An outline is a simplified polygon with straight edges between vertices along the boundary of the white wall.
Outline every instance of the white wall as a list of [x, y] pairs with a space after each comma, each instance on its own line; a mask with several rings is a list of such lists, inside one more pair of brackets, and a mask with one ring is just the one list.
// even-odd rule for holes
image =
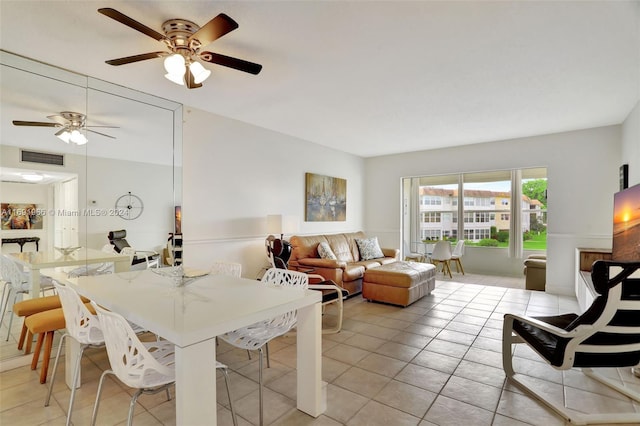
[[[266, 263], [264, 240], [267, 235], [266, 216], [273, 213], [299, 218], [299, 234], [333, 233], [361, 230], [363, 225], [364, 183], [364, 162], [361, 158], [289, 136], [185, 106], [183, 133], [183, 224], [185, 265], [206, 268], [215, 258], [243, 263], [243, 277], [254, 277]], [[305, 222], [305, 172], [347, 179], [347, 220], [342, 222]]]
[[[1, 145], [1, 166], [11, 168], [32, 168], [40, 170], [46, 174], [47, 171], [76, 174], [78, 178], [78, 211], [107, 210], [107, 216], [84, 216], [79, 218], [79, 244], [98, 249], [108, 242], [107, 235], [110, 230], [127, 229], [127, 241], [134, 247], [142, 250], [161, 249], [166, 244], [167, 236], [173, 229], [173, 175], [172, 166], [152, 164], [138, 162], [65, 154], [65, 166], [56, 166], [19, 162], [19, 150], [16, 146]], [[33, 191], [48, 193], [48, 198], [43, 201], [45, 209], [53, 209], [53, 185], [1, 183], [0, 188], [0, 202], [29, 202]], [[109, 213], [115, 206], [116, 199], [129, 191], [140, 196], [145, 204], [145, 208], [141, 217], [135, 220], [128, 221]], [[1, 231], [0, 235], [6, 238], [32, 235], [41, 237], [40, 248], [53, 247], [53, 234], [47, 234], [53, 227], [50, 216], [43, 225], [47, 228], [37, 234], [30, 230]], [[3, 252], [17, 251], [18, 246], [14, 244], [3, 247]], [[33, 247], [31, 243], [25, 249]], [[37, 197], [38, 203], [43, 198]]]
[[[365, 160], [365, 231], [371, 235], [377, 235], [384, 246], [400, 247], [400, 225], [401, 181], [402, 177], [532, 167], [548, 167], [548, 240], [547, 291], [558, 294], [573, 294], [575, 247], [592, 247], [611, 248], [613, 194], [618, 188], [618, 171], [621, 155], [621, 125], [598, 128], [451, 148], [369, 158]], [[465, 269], [474, 272], [522, 276], [522, 259], [508, 259], [506, 249], [486, 250], [469, 248], [465, 255]]]
[[108, 243], [107, 235], [109, 231], [123, 229], [127, 230], [127, 240], [131, 246], [139, 250], [161, 250], [165, 246], [169, 232], [173, 232], [174, 226], [173, 182], [173, 165], [152, 164], [138, 161], [127, 161], [93, 157], [87, 157], [86, 206], [88, 210], [105, 210], [109, 213], [114, 209], [116, 200], [129, 192], [140, 197], [144, 206], [142, 213], [136, 220], [126, 220], [113, 214], [87, 217], [86, 233], [87, 245], [94, 248], [99, 248]]
[[621, 164], [629, 164], [629, 187], [640, 183], [640, 101], [639, 101], [624, 122], [622, 128], [622, 159]]

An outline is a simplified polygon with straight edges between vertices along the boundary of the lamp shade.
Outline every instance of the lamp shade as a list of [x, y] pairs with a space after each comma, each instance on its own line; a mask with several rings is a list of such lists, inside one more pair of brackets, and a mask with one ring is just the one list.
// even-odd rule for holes
[[286, 216], [279, 214], [275, 215], [267, 215], [267, 233], [272, 234], [294, 234], [298, 231], [299, 222], [297, 216]]
[[272, 234], [282, 234], [282, 229], [283, 215], [267, 215], [267, 233]]
[[175, 54], [168, 57], [164, 60], [164, 66], [167, 73], [165, 76], [166, 78], [175, 83], [180, 85], [184, 85], [184, 81], [183, 81], [186, 70], [185, 60], [183, 56], [179, 54]]
[[66, 143], [69, 143], [70, 139], [71, 133], [65, 129], [63, 129], [59, 131], [54, 135], [56, 136], [60, 139]]
[[78, 130], [73, 130], [71, 133], [70, 138], [70, 142], [74, 143], [78, 145], [83, 145], [87, 143], [88, 141], [86, 137]]
[[194, 62], [190, 65], [190, 69], [194, 77], [194, 83], [199, 84], [201, 83], [209, 77], [212, 71], [206, 69], [198, 62]]

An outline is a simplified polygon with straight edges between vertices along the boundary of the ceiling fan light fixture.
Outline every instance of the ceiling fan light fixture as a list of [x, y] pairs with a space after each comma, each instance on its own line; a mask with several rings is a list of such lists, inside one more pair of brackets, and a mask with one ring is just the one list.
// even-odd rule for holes
[[173, 74], [167, 73], [166, 75], [165, 73], [165, 78], [179, 85], [184, 85], [184, 80], [183, 82], [184, 76], [184, 74]]
[[67, 129], [63, 129], [59, 131], [54, 135], [56, 136], [64, 142], [68, 144], [70, 141], [71, 134]]
[[167, 57], [164, 61], [164, 66], [167, 73], [165, 76], [166, 78], [175, 83], [180, 85], [184, 85], [183, 78], [186, 71], [186, 67], [185, 58], [180, 54], [177, 53]]
[[194, 83], [199, 84], [206, 80], [211, 74], [211, 71], [206, 69], [198, 62], [194, 62], [190, 65], [190, 69], [194, 77]]
[[73, 130], [70, 135], [70, 139], [69, 137], [70, 142], [74, 143], [78, 145], [83, 145], [87, 143], [88, 141], [86, 137], [78, 130]]

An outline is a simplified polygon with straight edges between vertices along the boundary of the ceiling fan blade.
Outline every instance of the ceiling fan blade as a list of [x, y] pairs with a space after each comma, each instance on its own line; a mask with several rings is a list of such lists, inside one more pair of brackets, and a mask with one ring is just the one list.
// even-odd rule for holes
[[262, 65], [254, 63], [240, 59], [227, 56], [207, 51], [200, 53], [200, 58], [204, 61], [228, 67], [256, 75], [261, 71]]
[[158, 58], [168, 56], [171, 54], [168, 52], [157, 51], [159, 52], [154, 52], [143, 54], [119, 58], [111, 60], [105, 61], [107, 64], [116, 66], [121, 65], [132, 63], [145, 60]]
[[117, 126], [95, 125], [87, 125], [86, 128], [121, 128]]
[[189, 37], [189, 42], [196, 40], [200, 43], [200, 47], [205, 46], [228, 33], [238, 28], [238, 23], [222, 12]]
[[99, 132], [89, 129], [85, 129], [89, 132], [97, 134], [108, 138], [115, 139], [115, 137]]
[[60, 127], [59, 123], [41, 122], [29, 121], [13, 120], [12, 123], [16, 126], [27, 126], [46, 127]]
[[195, 83], [195, 78], [192, 72], [191, 71], [189, 66], [188, 65], [184, 76], [184, 78], [186, 86], [190, 89], [202, 87], [202, 83]]
[[98, 12], [119, 22], [150, 37], [160, 41], [164, 40], [166, 37], [162, 34], [131, 18], [112, 8], [99, 8]]
[[61, 115], [55, 114], [57, 115], [50, 115], [46, 117], [53, 121], [54, 121], [61, 126], [65, 126], [69, 124], [69, 120]]

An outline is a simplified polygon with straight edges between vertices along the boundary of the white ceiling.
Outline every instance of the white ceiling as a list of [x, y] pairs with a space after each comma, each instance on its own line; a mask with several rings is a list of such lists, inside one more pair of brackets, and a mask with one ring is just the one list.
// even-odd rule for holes
[[[225, 2], [201, 1], [0, 1], [0, 48], [5, 50], [195, 107], [365, 157], [483, 142], [622, 123], [640, 97], [640, 1], [496, 1], [375, 1], [247, 1]], [[263, 71], [257, 76], [206, 63], [213, 72], [202, 88], [189, 90], [165, 80], [162, 60], [157, 59], [116, 67], [106, 65], [106, 60], [164, 49], [162, 44], [96, 12], [99, 7], [112, 7], [159, 32], [165, 19], [186, 18], [202, 25], [222, 11], [238, 22], [240, 26], [205, 49], [263, 64]]]

